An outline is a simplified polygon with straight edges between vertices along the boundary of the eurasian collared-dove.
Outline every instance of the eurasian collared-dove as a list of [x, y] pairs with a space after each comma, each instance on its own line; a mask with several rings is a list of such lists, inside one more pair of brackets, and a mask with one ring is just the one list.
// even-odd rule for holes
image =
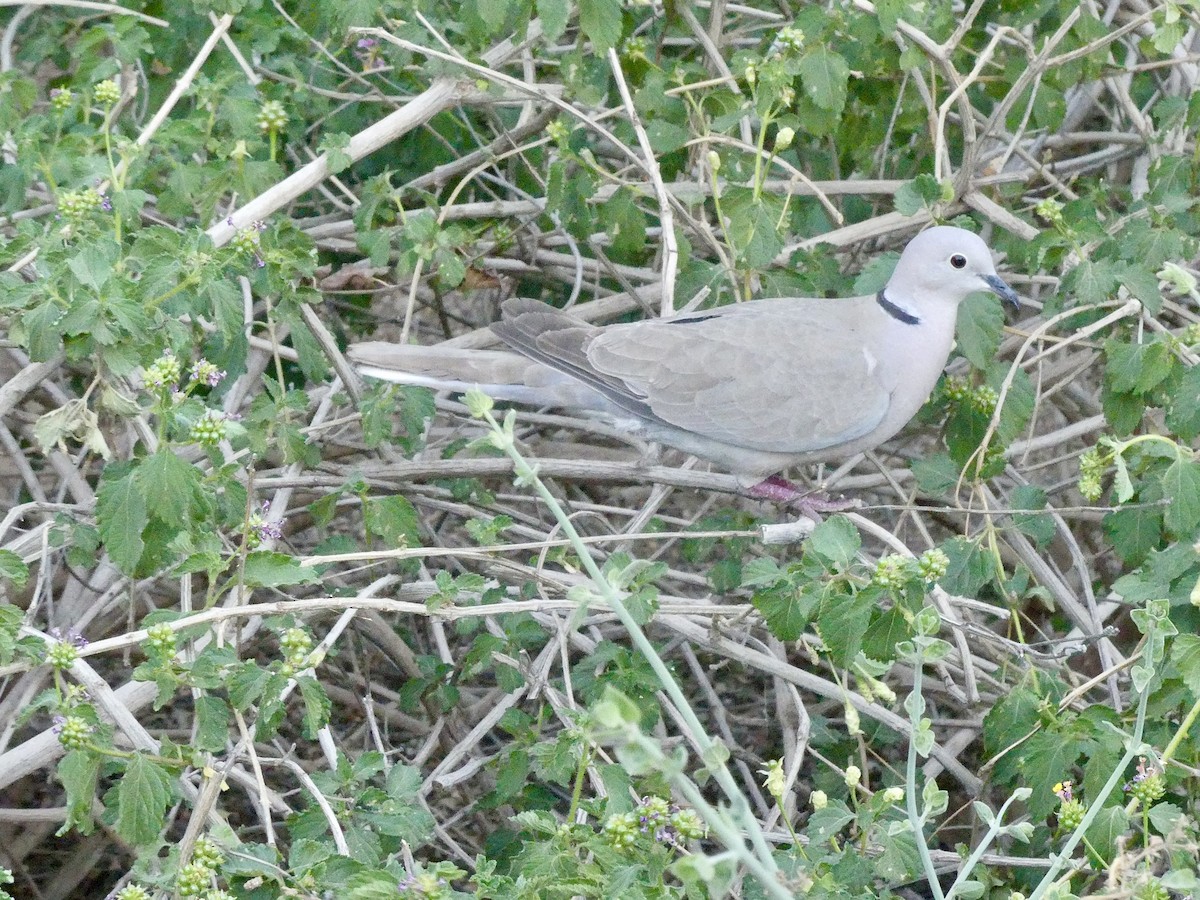
[[957, 227], [937, 226], [915, 236], [905, 248], [887, 285], [877, 294], [844, 299], [796, 298], [764, 299], [666, 318], [600, 327], [588, 324], [538, 301], [514, 298], [503, 305], [503, 320], [491, 327], [514, 352], [447, 349], [372, 342], [352, 346], [349, 354], [366, 376], [460, 392], [477, 387], [500, 400], [592, 411], [644, 440], [656, 441], [712, 461], [734, 473], [753, 495], [786, 500], [796, 497], [787, 481], [768, 477], [795, 463], [837, 460], [878, 446], [895, 434], [914, 416], [934, 387], [952, 348], [958, 306], [969, 294], [986, 289], [1019, 307], [1017, 295], [996, 273], [988, 247], [978, 236]]

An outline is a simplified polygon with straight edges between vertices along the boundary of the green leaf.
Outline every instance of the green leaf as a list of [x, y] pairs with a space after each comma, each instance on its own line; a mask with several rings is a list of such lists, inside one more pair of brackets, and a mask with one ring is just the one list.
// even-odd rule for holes
[[197, 749], [212, 752], [220, 752], [226, 749], [228, 738], [229, 706], [220, 698], [207, 693], [195, 699], [196, 732], [195, 745]]
[[119, 250], [110, 240], [99, 243], [92, 242], [80, 248], [75, 255], [68, 260], [68, 267], [81, 284], [96, 291], [100, 290], [112, 276], [114, 264], [117, 258]]
[[846, 516], [835, 515], [820, 523], [805, 542], [805, 549], [818, 555], [839, 569], [848, 568], [861, 546], [861, 538], [857, 529]]
[[886, 252], [879, 255], [868, 261], [854, 281], [852, 289], [853, 294], [857, 296], [875, 294], [885, 287], [894, 270], [900, 254], [893, 252]]
[[1112, 545], [1124, 562], [1128, 564], [1137, 564], [1153, 549], [1159, 545], [1162, 536], [1163, 514], [1161, 510], [1153, 507], [1133, 507], [1114, 511], [1105, 516], [1101, 524]]
[[910, 468], [921, 490], [934, 496], [945, 496], [952, 492], [960, 479], [961, 469], [947, 453], [936, 453], [915, 460], [910, 464]]
[[1185, 369], [1180, 379], [1171, 392], [1166, 419], [1167, 427], [1183, 441], [1190, 442], [1200, 435], [1200, 365], [1193, 365]]
[[537, 0], [536, 5], [537, 15], [542, 24], [543, 38], [547, 44], [553, 44], [559, 40], [565, 31], [569, 19], [571, 8], [569, 0]]
[[421, 547], [419, 528], [419, 517], [412, 503], [402, 496], [393, 495], [380, 498], [371, 498], [365, 502], [363, 507], [364, 523], [369, 533], [379, 537], [389, 547]]
[[1112, 805], [1106, 807], [1099, 812], [1086, 832], [1087, 842], [1106, 862], [1111, 861], [1116, 853], [1120, 842], [1129, 831], [1130, 823], [1129, 816], [1124, 807], [1120, 805]]
[[902, 641], [911, 639], [913, 632], [908, 619], [899, 607], [891, 607], [870, 623], [862, 638], [862, 651], [869, 658], [880, 661], [890, 661], [897, 657], [896, 644]]
[[780, 226], [784, 197], [767, 194], [756, 195], [754, 191], [746, 188], [729, 187], [726, 191], [723, 207], [727, 220], [727, 232], [731, 244], [737, 252], [739, 264], [751, 268], [762, 268], [770, 264], [784, 247]]
[[620, 0], [579, 0], [579, 24], [582, 31], [592, 43], [592, 52], [599, 56], [616, 46], [622, 35], [622, 5]]
[[328, 723], [331, 709], [331, 702], [320, 683], [309, 676], [302, 676], [295, 679], [304, 703], [304, 716], [302, 722], [302, 732], [307, 739], [315, 740], [318, 731]]
[[246, 711], [262, 694], [271, 675], [269, 671], [250, 661], [243, 663], [234, 670], [229, 677], [227, 685], [230, 701], [235, 709], [241, 712]]
[[786, 585], [755, 593], [751, 602], [762, 615], [771, 633], [782, 641], [795, 641], [803, 634], [812, 613], [820, 598], [818, 585], [812, 584], [798, 588]]
[[197, 469], [168, 448], [164, 447], [142, 461], [136, 472], [136, 482], [149, 508], [160, 521], [172, 526], [181, 527], [188, 524], [193, 501], [200, 484], [200, 477]]
[[1181, 679], [1191, 692], [1195, 700], [1200, 701], [1200, 635], [1188, 634], [1179, 634], [1173, 642], [1171, 653], [1171, 661], [1179, 671]]
[[902, 184], [896, 191], [894, 198], [894, 204], [896, 211], [906, 216], [912, 216], [927, 208], [931, 208], [943, 199], [943, 190], [941, 185], [932, 174], [923, 174], [918, 176], [912, 181]]
[[23, 587], [28, 580], [29, 568], [22, 560], [20, 556], [10, 550], [0, 549], [0, 577], [7, 580], [18, 588]]
[[[1032, 511], [1043, 510], [1047, 507], [1047, 496], [1043, 489], [1030, 485], [1020, 485], [1011, 494], [1011, 505], [1014, 509], [1013, 518], [1014, 523], [1021, 532], [1034, 539], [1039, 546], [1046, 546], [1053, 538], [1056, 531], [1054, 520], [1050, 515]], [[1019, 512], [1015, 510], [1029, 510], [1032, 512]]]
[[972, 597], [976, 596], [984, 586], [996, 576], [994, 559], [974, 541], [962, 537], [952, 539], [944, 543], [941, 548], [950, 559], [947, 575], [939, 580], [939, 584], [951, 594]]
[[1097, 260], [1085, 259], [1063, 277], [1062, 291], [1069, 295], [1073, 294], [1079, 303], [1084, 304], [1100, 303], [1111, 298], [1118, 286], [1119, 264], [1111, 259], [1102, 258]]
[[799, 62], [799, 71], [805, 93], [817, 106], [834, 114], [840, 114], [846, 100], [850, 68], [843, 57], [824, 46], [816, 46], [802, 57]]
[[319, 575], [316, 569], [310, 566], [302, 566], [292, 556], [272, 551], [258, 551], [248, 554], [244, 568], [244, 578], [247, 585], [268, 587], [319, 582]]
[[343, 895], [346, 900], [394, 900], [399, 895], [396, 876], [383, 870], [360, 870], [353, 875], [345, 885], [345, 891]]
[[823, 809], [815, 810], [809, 817], [805, 831], [812, 845], [823, 844], [837, 836], [847, 824], [855, 820], [855, 815], [842, 801], [831, 801]]
[[126, 761], [125, 770], [116, 787], [117, 816], [115, 825], [117, 833], [128, 842], [135, 845], [147, 845], [157, 840], [163, 825], [165, 813], [172, 797], [171, 787], [172, 779], [164, 768], [144, 755], [136, 752]]
[[848, 667], [862, 648], [864, 636], [871, 621], [871, 612], [878, 608], [881, 599], [878, 591], [864, 590], [853, 596], [832, 595], [825, 598], [821, 605], [817, 620], [821, 637], [829, 649], [832, 657], [839, 666]]
[[770, 557], [758, 557], [743, 564], [741, 586], [746, 587], [771, 587], [786, 577], [785, 573], [774, 559]]
[[911, 831], [897, 834], [890, 834], [882, 843], [884, 848], [874, 863], [877, 876], [891, 883], [901, 883], [912, 879], [920, 870], [920, 855]]
[[126, 574], [133, 575], [144, 548], [142, 533], [148, 522], [146, 501], [137, 483], [137, 471], [131, 464], [113, 464], [105, 469], [97, 493], [96, 510], [97, 526], [108, 553], [119, 569]]
[[1030, 787], [1033, 792], [1028, 802], [1030, 816], [1036, 820], [1044, 819], [1055, 807], [1058, 799], [1053, 792], [1053, 786], [1068, 776], [1085, 747], [1080, 740], [1066, 732], [1054, 733], [1047, 730], [1033, 734], [1029, 739], [1012, 751], [1006, 759], [1014, 769], [1021, 786]]
[[325, 155], [328, 169], [330, 174], [336, 174], [348, 168], [354, 161], [348, 151], [351, 135], [344, 133], [325, 134], [318, 147], [319, 152]]
[[63, 834], [69, 829], [77, 829], [83, 834], [90, 834], [93, 829], [91, 813], [94, 804], [99, 773], [102, 759], [99, 755], [82, 750], [72, 750], [67, 752], [59, 762], [57, 768], [58, 777], [66, 793], [67, 816], [58, 833]]
[[974, 293], [959, 308], [956, 331], [958, 349], [976, 369], [985, 370], [994, 362], [1003, 336], [1004, 311], [999, 297], [984, 293]]
[[1182, 539], [1190, 538], [1200, 523], [1200, 463], [1180, 458], [1171, 463], [1162, 479], [1164, 495], [1170, 500], [1164, 510], [1164, 524], [1171, 533]]
[[1145, 394], [1163, 382], [1171, 373], [1172, 357], [1166, 344], [1158, 340], [1145, 343], [1126, 343], [1114, 339], [1104, 343], [1107, 362], [1105, 373], [1107, 383], [1115, 391]]

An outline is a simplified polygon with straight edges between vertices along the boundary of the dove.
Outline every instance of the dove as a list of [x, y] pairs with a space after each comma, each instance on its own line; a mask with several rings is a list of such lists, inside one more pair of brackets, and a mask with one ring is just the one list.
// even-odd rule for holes
[[989, 248], [979, 236], [958, 227], [936, 226], [917, 234], [904, 249], [886, 286], [877, 293], [849, 298], [769, 298], [655, 319], [597, 327], [537, 300], [515, 298], [503, 303], [501, 320], [491, 328], [510, 350], [472, 350], [366, 342], [351, 346], [348, 354], [365, 376], [462, 393], [476, 387], [499, 400], [587, 412], [640, 439], [664, 444], [710, 461], [732, 473], [751, 496], [789, 502], [806, 495], [777, 474], [794, 464], [837, 461], [878, 447], [907, 425], [932, 392], [953, 348], [958, 306], [973, 292], [990, 291], [1015, 308], [1021, 307], [1016, 292], [997, 274]]

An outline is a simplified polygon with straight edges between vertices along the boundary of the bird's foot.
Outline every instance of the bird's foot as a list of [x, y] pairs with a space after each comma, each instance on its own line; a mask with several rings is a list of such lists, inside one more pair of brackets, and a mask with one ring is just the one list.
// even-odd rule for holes
[[771, 476], [750, 487], [747, 492], [749, 496], [797, 508], [802, 514], [819, 521], [823, 515], [844, 511], [861, 506], [860, 501], [842, 498], [834, 499], [820, 491], [806, 490], [779, 476]]

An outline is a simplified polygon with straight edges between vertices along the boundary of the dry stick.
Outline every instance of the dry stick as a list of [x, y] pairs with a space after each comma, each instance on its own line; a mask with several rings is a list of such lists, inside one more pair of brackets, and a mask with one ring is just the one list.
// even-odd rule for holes
[[[233, 15], [227, 13], [215, 22], [215, 27], [185, 71], [176, 82], [171, 92], [135, 140], [133, 145], [140, 149], [146, 146], [191, 85], [199, 71], [219, 41], [225, 37], [234, 19]], [[118, 186], [122, 185], [132, 157], [123, 157], [115, 171], [114, 180]]]
[[[474, 87], [454, 79], [442, 77], [434, 80], [428, 89], [401, 108], [351, 137], [345, 151], [353, 163], [424, 123], [440, 112], [476, 92]], [[210, 227], [206, 232], [217, 247], [223, 246], [242, 228], [247, 227], [257, 220], [264, 219], [320, 183], [331, 174], [327, 154], [322, 155], [250, 201], [226, 218]], [[482, 58], [490, 65], [497, 65], [509, 58], [518, 49], [509, 41], [505, 41], [485, 53]]]
[[[711, 35], [703, 28], [689, 3], [678, 4], [675, 8], [676, 14], [684, 21], [703, 49], [705, 58], [722, 77], [713, 82], [728, 85], [731, 91], [738, 96], [744, 94], [715, 41], [720, 32], [723, 4], [719, 0], [710, 6], [710, 25], [716, 34]], [[739, 118], [740, 137], [745, 144], [753, 144], [752, 126], [749, 114]]]
[[[1076, 7], [1066, 18], [1058, 30], [1047, 40], [1038, 54], [1022, 72], [988, 119], [984, 127], [984, 134], [992, 133], [1000, 123], [1004, 122], [1008, 112], [1029, 85], [1043, 76], [1053, 65], [1049, 58], [1049, 53], [1062, 42], [1081, 14], [1081, 7]], [[1002, 157], [999, 167], [1002, 169], [1011, 153], [1018, 137], [1014, 137], [1014, 141]], [[1031, 111], [1033, 103], [1032, 95], [1029, 106]]]
[[111, 14], [132, 16], [144, 22], [165, 28], [170, 28], [170, 23], [166, 21], [132, 9], [126, 8], [114, 3], [93, 2], [95, 0], [0, 0], [0, 8], [15, 6], [21, 7], [70, 8], [93, 10]]
[[[981, 449], [989, 445], [999, 425], [999, 416], [1018, 369], [1024, 365], [1031, 365], [1051, 353], [1055, 352], [1123, 318], [1139, 313], [1142, 308], [1140, 301], [1130, 300], [1114, 312], [1083, 328], [1066, 340], [1026, 360], [1023, 359], [1025, 352], [1046, 332], [1063, 319], [1079, 314], [1079, 309], [1068, 310], [1039, 325], [1025, 340], [1001, 386], [995, 412], [980, 445]], [[1094, 635], [1102, 629], [1093, 609], [1086, 609], [1076, 602], [1073, 592], [1066, 590], [1065, 585], [1055, 593], [1063, 607], [1077, 624], [1088, 627]], [[1102, 638], [1098, 645], [1103, 664], [1107, 667], [1113, 666], [1119, 654], [1109, 638]], [[1032, 547], [1027, 549], [1018, 541], [1013, 547], [1024, 556], [1032, 555]], [[1060, 582], [1043, 564], [1038, 568], [1046, 568], [1051, 589]], [[1118, 701], [1117, 687], [1114, 681], [1110, 686], [1114, 703]], [[984, 490], [982, 496], [990, 499], [990, 494]], [[1013, 535], [1014, 541], [1020, 535]]]
[[[661, 615], [657, 621], [691, 641], [729, 658], [790, 682], [801, 688], [841, 703], [847, 701], [862, 714], [879, 722], [906, 738], [911, 739], [911, 725], [908, 720], [875, 703], [867, 701], [855, 692], [848, 692], [838, 685], [798, 667], [783, 662], [764, 652], [752, 649], [725, 636], [713, 628], [692, 622], [689, 616]], [[935, 744], [930, 755], [937, 760], [974, 796], [978, 796], [982, 788], [982, 781], [966, 768], [958, 759]]]
[[[990, 61], [1004, 35], [1009, 32], [1009, 28], [1001, 28], [996, 32], [978, 57], [975, 66], [965, 78], [958, 79], [953, 89], [937, 110], [934, 134], [934, 176], [939, 183], [948, 176], [944, 169], [950, 166], [945, 130], [946, 122], [950, 108], [961, 101], [964, 109], [960, 110], [960, 119], [963, 130], [964, 145], [967, 149], [959, 171], [959, 182], [957, 193], [963, 193], [968, 183], [961, 183], [961, 179], [969, 179], [974, 175], [973, 168], [968, 168], [968, 163], [972, 163], [973, 149], [978, 141], [973, 112], [965, 95], [968, 88], [978, 80], [984, 68]], [[948, 70], [952, 70], [947, 57], [943, 57], [943, 65]]]
[[671, 203], [663, 183], [661, 172], [648, 136], [637, 112], [621, 69], [619, 58], [614, 48], [608, 50], [608, 60], [628, 117], [637, 137], [644, 159], [641, 166], [649, 176], [658, 202], [660, 223], [662, 230], [662, 261], [660, 315], [665, 317], [673, 315], [675, 286], [679, 252], [674, 229], [674, 216]]

